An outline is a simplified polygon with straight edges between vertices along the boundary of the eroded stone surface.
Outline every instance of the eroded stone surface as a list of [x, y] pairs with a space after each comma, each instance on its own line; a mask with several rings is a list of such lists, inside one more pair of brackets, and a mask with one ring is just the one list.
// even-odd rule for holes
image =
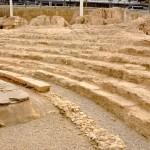
[[16, 86], [10, 83], [0, 80], [0, 127], [2, 127], [10, 125], [15, 125], [20, 123], [24, 123], [29, 121], [32, 120], [33, 116], [33, 111], [29, 100], [29, 96], [27, 93], [20, 89]]
[[4, 105], [8, 104], [6, 105], [13, 103], [18, 103], [24, 101], [29, 100], [29, 98], [28, 94], [23, 91], [19, 89], [15, 86], [12, 84], [5, 82], [1, 80], [0, 81], [0, 105]]
[[25, 19], [18, 16], [12, 16], [14, 17], [4, 18], [4, 16], [2, 22], [1, 20], [2, 23], [1, 24], [2, 28], [7, 29], [11, 29], [23, 26], [28, 24], [28, 21]]
[[[50, 85], [42, 81], [37, 80], [32, 78], [27, 77], [23, 75], [16, 73], [13, 72], [0, 70], [0, 76], [6, 78], [7, 78], [20, 83], [21, 84], [26, 85], [35, 89], [36, 90], [40, 92], [45, 92], [50, 90]], [[19, 98], [21, 101], [22, 99], [23, 98]], [[22, 90], [20, 93], [23, 93]], [[25, 94], [22, 94], [22, 95], [23, 96]], [[18, 96], [17, 98], [18, 100]]]

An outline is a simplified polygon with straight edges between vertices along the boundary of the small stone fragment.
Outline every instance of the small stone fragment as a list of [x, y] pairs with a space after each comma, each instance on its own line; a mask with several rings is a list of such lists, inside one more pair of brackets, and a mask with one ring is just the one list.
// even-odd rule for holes
[[5, 127], [5, 124], [2, 122], [0, 122], [0, 128]]

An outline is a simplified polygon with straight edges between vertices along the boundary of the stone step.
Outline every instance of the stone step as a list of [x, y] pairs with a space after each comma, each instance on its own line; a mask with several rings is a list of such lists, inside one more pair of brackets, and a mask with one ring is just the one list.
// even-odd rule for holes
[[63, 49], [63, 51], [60, 51], [60, 49], [49, 46], [46, 46], [38, 47], [38, 50], [36, 45], [28, 45], [24, 47], [24, 46], [20, 44], [16, 44], [18, 45], [7, 43], [9, 44], [1, 45], [0, 44], [0, 49], [1, 51], [5, 49], [5, 50], [10, 51], [19, 51], [17, 50], [21, 51], [25, 52], [23, 51], [30, 52], [36, 52], [55, 54], [66, 54], [68, 50], [69, 51], [68, 49]]
[[76, 58], [68, 56], [52, 55], [54, 56], [43, 54], [36, 55], [32, 53], [28, 54], [22, 54], [21, 52], [18, 54], [6, 53], [0, 52], [1, 56], [7, 56], [17, 58], [23, 58], [33, 60], [38, 60], [49, 63], [54, 64], [59, 64], [68, 65], [76, 68], [80, 68], [81, 70], [85, 69], [84, 70], [96, 71], [96, 72], [105, 74], [111, 76], [109, 77], [114, 77], [120, 79], [121, 79], [135, 83], [142, 84], [149, 86], [150, 84], [150, 76], [149, 71], [144, 70], [132, 70], [128, 65], [128, 67], [124, 65], [114, 64], [106, 62], [100, 61], [92, 61], [79, 58]]
[[0, 51], [0, 56], [3, 56], [17, 58], [25, 59], [38, 60], [42, 60], [43, 58], [39, 55], [41, 54], [36, 54], [33, 52], [26, 52], [18, 51], [14, 53], [14, 52], [6, 50], [7, 51]]
[[143, 39], [139, 39], [135, 41], [134, 40], [134, 45], [137, 46], [141, 46], [149, 48], [150, 46], [150, 41], [149, 37]]
[[[73, 57], [86, 59], [91, 60], [105, 61], [110, 62], [116, 63], [127, 64], [127, 67], [134, 70], [138, 69], [143, 70], [149, 69], [150, 67], [150, 62], [149, 58], [141, 57], [140, 58], [136, 56], [132, 56], [124, 54], [107, 52], [97, 51], [99, 52], [90, 51], [90, 53], [88, 54], [84, 54], [84, 50], [79, 49], [77, 50], [64, 49], [61, 51], [60, 49], [56, 48], [54, 48], [50, 46], [47, 48], [43, 48], [43, 47], [36, 49], [38, 48], [34, 48], [28, 47], [24, 48], [23, 45], [18, 46], [11, 44], [9, 47], [8, 43], [6, 46], [0, 46], [0, 50], [2, 53], [4, 49], [8, 50], [6, 51], [12, 53], [12, 51], [18, 50], [22, 52], [23, 54], [30, 53], [39, 55], [39, 53], [45, 53], [53, 55], [53, 54], [56, 55], [56, 54], [61, 55], [71, 56]], [[128, 64], [133, 64], [133, 66], [130, 65], [130, 67]]]
[[136, 102], [136, 104], [142, 107], [143, 107], [149, 111], [150, 111], [150, 92], [146, 89], [144, 89], [146, 88], [139, 85], [128, 82], [123, 81], [119, 81], [115, 80], [112, 81], [108, 80], [110, 81], [105, 81], [101, 84], [104, 89], [112, 93], [114, 93], [124, 97], [135, 102]]
[[[67, 66], [66, 67], [59, 65], [50, 66], [49, 64], [38, 62], [31, 61], [30, 64], [34, 65], [29, 68], [36, 69], [38, 65], [39, 70], [40, 69], [43, 69], [52, 73], [57, 74], [64, 76], [66, 76], [72, 79], [79, 81], [84, 81], [90, 83], [92, 83], [100, 87], [102, 87], [106, 90], [113, 93], [116, 93], [126, 98], [134, 101], [139, 105], [140, 105], [145, 108], [148, 109], [150, 108], [150, 101], [149, 103], [150, 95], [149, 97], [150, 94], [148, 90], [143, 88], [145, 88], [145, 87], [135, 84], [128, 82], [123, 81], [114, 79], [115, 78], [109, 78], [106, 76], [102, 76], [99, 74], [94, 74], [83, 71], [73, 68], [71, 68]], [[27, 68], [20, 67], [20, 66], [21, 65], [17, 66], [17, 70], [12, 66], [4, 66], [6, 65], [6, 61], [5, 60], [5, 65], [0, 65], [2, 68], [7, 70], [26, 74], [31, 75], [30, 71], [25, 71], [27, 70], [28, 66], [24, 66]], [[17, 62], [17, 60], [15, 59], [11, 61], [13, 62]], [[22, 63], [26, 65], [26, 61]], [[17, 63], [20, 64], [20, 61]], [[100, 81], [99, 79], [100, 77]]]
[[133, 128], [140, 133], [145, 137], [149, 139], [150, 139], [150, 112], [142, 109], [140, 107], [136, 106], [129, 108], [129, 111], [127, 115], [124, 120], [125, 120], [125, 122], [131, 126]]
[[[21, 44], [25, 46], [26, 45], [40, 45], [38, 46], [42, 45], [58, 47], [70, 48], [79, 49], [79, 48], [84, 49], [89, 49], [90, 47], [89, 42], [87, 41], [83, 41], [85, 42], [84, 44], [79, 40], [66, 41], [64, 40], [59, 40], [59, 42], [56, 40], [40, 39], [30, 39], [18, 38], [14, 37], [16, 38], [9, 38], [9, 43], [13, 44], [17, 44], [16, 45], [21, 43]], [[8, 40], [4, 39], [0, 41], [0, 45], [1, 43], [3, 44], [7, 44], [7, 41]]]
[[41, 92], [45, 92], [50, 90], [50, 85], [42, 81], [37, 80], [29, 77], [27, 77], [21, 74], [15, 73], [8, 71], [0, 70], [0, 77], [7, 78], [14, 81], [27, 86], [33, 88], [38, 91]]
[[61, 56], [55, 55], [57, 56], [52, 55], [54, 56], [48, 56], [43, 58], [43, 62], [52, 63], [67, 65], [77, 68], [80, 68], [81, 70], [94, 71], [98, 73], [106, 74], [107, 75], [111, 77], [115, 77], [116, 78], [121, 79], [132, 82], [140, 84], [144, 84], [149, 86], [150, 84], [150, 76], [149, 71], [137, 70], [133, 70], [129, 68], [129, 69], [124, 65], [114, 64], [106, 62], [100, 61], [92, 61], [78, 58], [74, 58], [67, 56]]
[[17, 73], [21, 74], [30, 75], [31, 75], [30, 72], [31, 74], [31, 70], [33, 70], [33, 68], [29, 68], [29, 66], [25, 67], [27, 68], [20, 66], [22, 65], [16, 65], [15, 63], [15, 66], [12, 62], [12, 65], [10, 61], [10, 63], [6, 62], [4, 63], [0, 63], [0, 70], [3, 70]]
[[[99, 89], [101, 88], [95, 85], [92, 85], [88, 83], [82, 81], [82, 82], [77, 81], [66, 77], [41, 70], [38, 70], [34, 72], [34, 77], [48, 81], [51, 81], [64, 87], [72, 90], [96, 102], [103, 107], [114, 114], [119, 118], [125, 121], [125, 123], [129, 124], [131, 126], [136, 126], [136, 130], [138, 131], [148, 138], [150, 138], [149, 126], [150, 120], [150, 115], [148, 111], [144, 110], [143, 110], [134, 102], [126, 99], [122, 97], [115, 94], [110, 93], [106, 91]], [[145, 120], [143, 120], [143, 117], [139, 114], [145, 114]], [[131, 109], [133, 108], [138, 108], [136, 109]], [[144, 129], [142, 129], [143, 127], [144, 124]]]
[[[117, 93], [122, 96], [134, 101], [139, 105], [141, 105], [147, 109], [149, 109], [149, 93], [147, 89], [144, 90], [146, 87], [128, 82], [111, 78], [107, 76], [90, 72], [91, 73], [82, 70], [82, 72], [80, 69], [72, 68], [68, 66], [55, 65], [51, 65], [46, 63], [34, 61], [29, 62], [30, 67], [26, 66], [28, 65], [26, 61], [23, 61], [22, 64], [24, 65], [20, 65], [20, 61], [17, 59], [15, 59], [11, 60], [10, 64], [12, 64], [14, 62], [18, 63], [17, 68], [13, 66], [5, 66], [7, 63], [7, 58], [5, 58], [4, 65], [0, 65], [0, 68], [11, 71], [19, 73], [24, 73], [28, 75], [32, 75], [31, 71], [37, 69], [37, 67], [44, 70], [52, 73], [57, 74], [64, 76], [66, 76], [72, 79], [79, 81], [84, 81], [89, 83], [94, 84], [100, 87], [101, 88], [102, 87], [106, 90], [113, 93]], [[28, 70], [29, 67], [32, 70]]]
[[70, 66], [63, 66], [59, 64], [53, 64], [45, 63], [37, 61], [31, 60], [30, 61], [26, 60], [16, 59], [16, 58], [9, 60], [11, 59], [4, 57], [6, 58], [0, 58], [0, 69], [6, 70], [14, 72], [28, 75], [32, 75], [31, 70], [36, 70], [37, 68], [40, 69], [64, 76], [67, 76], [72, 79], [79, 81], [84, 81], [96, 84], [98, 86], [100, 85], [98, 84], [104, 80], [104, 79], [108, 79], [108, 76], [107, 76], [103, 74], [93, 72], [89, 72], [85, 70], [81, 70], [77, 68], [74, 68]]
[[139, 56], [146, 57], [150, 57], [150, 50], [149, 50], [144, 47], [140, 47], [142, 48], [138, 47], [137, 49], [134, 47], [126, 47], [128, 48], [121, 49], [119, 52], [130, 55]]

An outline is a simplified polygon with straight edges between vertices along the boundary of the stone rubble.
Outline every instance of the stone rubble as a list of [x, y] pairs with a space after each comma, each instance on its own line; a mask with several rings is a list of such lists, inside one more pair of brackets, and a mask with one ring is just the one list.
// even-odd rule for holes
[[54, 25], [62, 27], [70, 25], [68, 23], [63, 17], [59, 16], [52, 16], [40, 15], [42, 16], [38, 16], [34, 18], [30, 21], [30, 25], [37, 26], [42, 26], [40, 25], [44, 26], [43, 25], [45, 26], [50, 25]]
[[60, 109], [60, 113], [64, 115], [72, 121], [80, 130], [85, 135], [92, 140], [96, 149], [111, 150], [125, 150], [125, 146], [122, 140], [118, 136], [110, 134], [106, 129], [104, 129], [101, 127], [81, 110], [79, 106], [74, 103], [69, 101], [58, 95], [52, 93], [50, 96], [47, 92], [47, 94], [40, 94], [43, 96], [51, 100], [51, 101], [54, 105]]
[[17, 16], [13, 16], [13, 17], [6, 18], [4, 17], [1, 21], [1, 28], [6, 29], [11, 29], [19, 27], [24, 26], [28, 24], [28, 21], [25, 19], [21, 17]]
[[[125, 9], [119, 8], [100, 8], [92, 10], [88, 15], [85, 15], [82, 17], [79, 16], [79, 11], [75, 12], [70, 23], [72, 25], [76, 24], [95, 25], [101, 25], [118, 24], [122, 24], [122, 23], [126, 26], [132, 27], [133, 29], [137, 29], [143, 31], [145, 34], [150, 35], [150, 19], [149, 15], [143, 15], [143, 16], [137, 13], [132, 13]], [[69, 23], [61, 16], [50, 16], [42, 15], [31, 19], [29, 25], [34, 26], [47, 26], [52, 25], [56, 26], [61, 27], [69, 26]], [[23, 26], [28, 25], [28, 21], [25, 19], [18, 16], [14, 16], [12, 17], [7, 18], [5, 17], [0, 17], [0, 29], [11, 29]]]
[[124, 9], [120, 8], [98, 8], [100, 9], [95, 9], [90, 12], [89, 15], [85, 15], [82, 17], [79, 16], [79, 12], [76, 12], [73, 17], [71, 21], [71, 24], [83, 24], [94, 25], [98, 25], [115, 24], [122, 23], [124, 22], [125, 14], [125, 13], [129, 14]]
[[145, 34], [150, 35], [150, 16], [146, 16], [145, 18], [144, 16], [144, 20], [139, 26], [139, 30], [142, 30]]
[[85, 15], [82, 17], [79, 16], [79, 12], [75, 12], [72, 18], [71, 23], [72, 25], [77, 24], [94, 25], [101, 25], [118, 24], [122, 24], [122, 23], [130, 28], [135, 29], [142, 30], [145, 34], [150, 35], [150, 16], [148, 15], [141, 15], [137, 13], [132, 13], [127, 10], [120, 8], [100, 8], [98, 9], [93, 10], [87, 15]]
[[50, 16], [42, 15], [40, 16], [38, 16], [32, 19], [31, 18], [30, 25], [36, 26], [45, 25], [50, 25], [51, 23], [51, 17]]
[[1, 122], [0, 123], [0, 128], [5, 127], [5, 124]]

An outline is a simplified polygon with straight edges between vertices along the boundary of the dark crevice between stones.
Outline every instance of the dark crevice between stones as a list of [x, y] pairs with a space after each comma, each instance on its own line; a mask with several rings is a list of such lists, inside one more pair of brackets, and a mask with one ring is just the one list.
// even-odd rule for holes
[[3, 25], [0, 25], [0, 29], [3, 29]]

